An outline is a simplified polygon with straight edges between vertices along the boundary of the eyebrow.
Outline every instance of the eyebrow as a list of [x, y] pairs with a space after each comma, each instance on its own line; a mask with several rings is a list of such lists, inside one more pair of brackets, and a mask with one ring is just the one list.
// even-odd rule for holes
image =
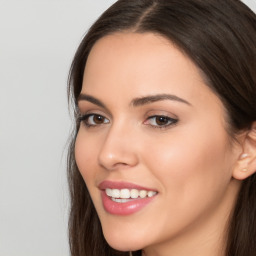
[[86, 101], [90, 102], [103, 108], [106, 108], [106, 106], [99, 100], [92, 96], [85, 94], [80, 94], [78, 97], [77, 102], [78, 100], [78, 102], [83, 100]]
[[[135, 107], [140, 106], [141, 106], [159, 101], [168, 100], [175, 101], [187, 104], [187, 105], [191, 106], [191, 104], [187, 101], [175, 95], [169, 94], [156, 94], [158, 95], [153, 95], [136, 98], [131, 101], [131, 105]], [[84, 100], [90, 102], [103, 108], [107, 109], [107, 107], [99, 100], [92, 96], [85, 94], [80, 94], [78, 97], [77, 101], [81, 101]]]
[[158, 94], [156, 95], [148, 96], [137, 98], [136, 98], [133, 100], [132, 100], [131, 104], [136, 107], [136, 106], [140, 106], [152, 103], [159, 101], [168, 100], [175, 101], [187, 104], [187, 105], [191, 106], [191, 104], [187, 101], [186, 100], [179, 97], [175, 95], [169, 94]]

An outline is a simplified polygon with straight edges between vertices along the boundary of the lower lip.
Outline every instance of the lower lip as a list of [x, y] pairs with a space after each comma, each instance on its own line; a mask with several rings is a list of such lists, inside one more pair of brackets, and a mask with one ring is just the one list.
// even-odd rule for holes
[[124, 203], [120, 203], [112, 201], [111, 198], [106, 195], [105, 191], [102, 191], [101, 194], [102, 199], [104, 208], [108, 213], [116, 215], [129, 215], [139, 211], [140, 210], [151, 202], [155, 197], [156, 196], [151, 197], [147, 197], [142, 199], [135, 199], [131, 201]]

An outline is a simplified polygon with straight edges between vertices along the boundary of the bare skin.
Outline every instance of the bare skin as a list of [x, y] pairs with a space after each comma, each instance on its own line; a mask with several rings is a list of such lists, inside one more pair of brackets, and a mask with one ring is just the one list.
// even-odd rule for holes
[[[225, 243], [225, 228], [236, 199], [242, 180], [254, 171], [243, 174], [239, 171], [244, 163], [239, 160], [244, 152], [244, 147], [239, 144], [231, 143], [225, 120], [225, 110], [221, 101], [206, 85], [197, 68], [190, 59], [183, 54], [170, 42], [164, 38], [150, 33], [141, 34], [133, 33], [118, 33], [100, 39], [94, 46], [89, 56], [85, 70], [81, 95], [87, 95], [79, 99], [79, 108], [82, 115], [88, 115], [81, 124], [76, 143], [75, 154], [78, 167], [85, 181], [100, 219], [104, 235], [110, 246], [119, 250], [128, 251], [143, 249], [143, 256], [222, 256]], [[157, 193], [153, 201], [136, 213], [125, 216], [110, 214], [104, 209], [98, 185], [104, 180], [129, 182], [154, 189]], [[88, 95], [96, 100], [88, 100]]]

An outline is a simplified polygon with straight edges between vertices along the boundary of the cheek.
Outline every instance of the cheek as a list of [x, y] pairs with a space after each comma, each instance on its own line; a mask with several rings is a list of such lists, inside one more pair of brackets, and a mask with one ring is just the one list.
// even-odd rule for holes
[[232, 164], [228, 138], [223, 128], [221, 129], [222, 133], [215, 137], [209, 135], [209, 129], [201, 129], [200, 131], [190, 126], [189, 131], [180, 129], [171, 133], [163, 139], [153, 142], [151, 137], [151, 144], [155, 147], [144, 147], [145, 162], [156, 178], [161, 181], [163, 190], [173, 197], [179, 197], [179, 202], [188, 202], [192, 203], [198, 197], [206, 198], [213, 197], [218, 193], [223, 192], [231, 179], [231, 168]]
[[94, 170], [93, 166], [95, 162], [95, 157], [94, 157], [96, 153], [97, 147], [93, 146], [92, 141], [91, 143], [90, 138], [84, 134], [82, 130], [80, 129], [77, 136], [75, 144], [75, 160], [79, 170], [81, 174], [87, 185], [92, 182], [93, 178], [95, 174], [89, 170]]

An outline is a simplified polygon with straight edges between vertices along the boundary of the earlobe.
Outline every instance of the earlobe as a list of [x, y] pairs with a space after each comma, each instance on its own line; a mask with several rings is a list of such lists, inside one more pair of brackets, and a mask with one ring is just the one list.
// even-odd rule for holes
[[237, 179], [238, 180], [243, 180], [254, 174], [256, 171], [256, 158], [255, 154], [254, 156], [247, 153], [243, 153], [239, 158], [233, 171], [233, 178]]
[[234, 178], [239, 180], [243, 180], [254, 174], [256, 171], [256, 123], [255, 121], [252, 125], [250, 130], [246, 132], [245, 136], [244, 134], [244, 139], [242, 143], [243, 152], [241, 154], [238, 159], [235, 167], [233, 171], [233, 176]]

